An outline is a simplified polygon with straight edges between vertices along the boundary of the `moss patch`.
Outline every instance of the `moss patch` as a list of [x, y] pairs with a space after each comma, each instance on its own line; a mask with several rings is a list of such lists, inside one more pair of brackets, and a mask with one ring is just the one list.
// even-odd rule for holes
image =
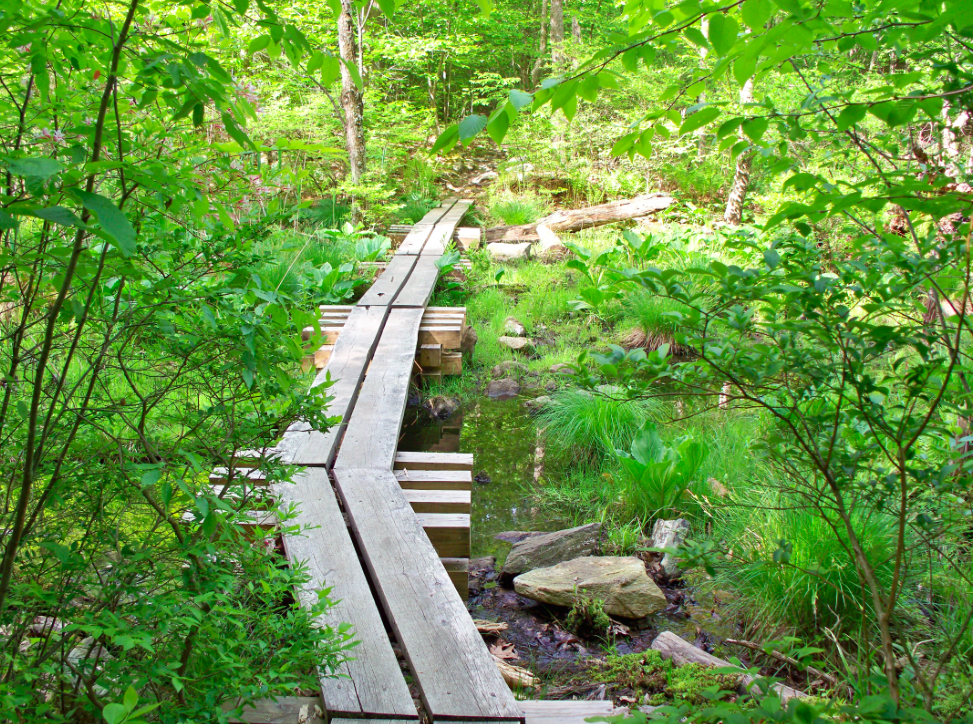
[[590, 673], [593, 680], [608, 684], [619, 690], [629, 690], [641, 699], [645, 697], [650, 705], [662, 705], [676, 703], [702, 704], [708, 701], [707, 692], [716, 690], [735, 692], [739, 677], [731, 674], [715, 674], [712, 670], [693, 664], [675, 668], [670, 661], [664, 660], [657, 651], [649, 650], [644, 652], [621, 655], [609, 655], [604, 662], [596, 665]]

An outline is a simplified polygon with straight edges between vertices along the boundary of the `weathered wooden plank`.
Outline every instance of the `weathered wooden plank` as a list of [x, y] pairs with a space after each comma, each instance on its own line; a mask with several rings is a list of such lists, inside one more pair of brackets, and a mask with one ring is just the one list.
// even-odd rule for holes
[[358, 307], [369, 306], [386, 306], [391, 304], [401, 288], [407, 280], [416, 262], [416, 256], [408, 255], [395, 255], [381, 274], [358, 302]]
[[469, 557], [471, 552], [470, 515], [458, 513], [416, 513], [416, 519], [423, 529], [440, 557]]
[[418, 342], [420, 345], [425, 344], [439, 344], [446, 349], [457, 349], [461, 346], [462, 336], [462, 329], [460, 325], [451, 323], [443, 324], [430, 323], [432, 324], [421, 326], [418, 331]]
[[436, 224], [454, 205], [454, 200], [450, 199], [444, 202], [429, 212], [416, 224], [411, 229], [396, 251], [396, 255], [417, 255], [421, 253]]
[[301, 534], [284, 536], [284, 547], [290, 562], [306, 562], [310, 578], [298, 595], [304, 605], [318, 601], [317, 590], [332, 587], [331, 597], [337, 603], [324, 614], [323, 624], [336, 627], [343, 622], [353, 623], [355, 636], [361, 642], [351, 653], [355, 658], [342, 664], [337, 671], [346, 677], [325, 678], [330, 672], [321, 672], [321, 689], [326, 711], [331, 715], [340, 714], [391, 716], [414, 720], [418, 715], [360, 563], [330, 482], [327, 470], [323, 468], [308, 468], [294, 476], [294, 484], [279, 484], [277, 491], [283, 503], [297, 503], [300, 511], [294, 523], [302, 527], [313, 526]]
[[348, 423], [334, 467], [352, 468], [371, 467], [391, 470], [406, 404], [416, 348], [416, 337], [422, 313], [422, 309], [392, 309], [381, 337], [375, 350], [374, 358], [361, 389], [358, 401]]
[[397, 307], [424, 307], [428, 304], [436, 285], [440, 269], [435, 265], [440, 255], [429, 255], [424, 253], [417, 258], [416, 264], [403, 288], [394, 300], [393, 305]]
[[342, 423], [324, 433], [312, 430], [306, 422], [298, 422], [290, 427], [278, 447], [285, 463], [301, 465], [327, 465], [334, 459], [338, 440], [359, 392], [359, 388], [376, 345], [388, 311], [387, 307], [360, 308], [351, 312], [345, 331], [335, 344], [326, 368], [317, 375], [312, 387], [322, 384], [329, 374], [337, 382], [327, 391], [334, 398], [329, 407], [329, 415], [344, 417]]
[[376, 469], [335, 469], [338, 489], [367, 567], [392, 627], [415, 676], [425, 708], [432, 717], [459, 719], [487, 718], [519, 721], [523, 716], [495, 665], [429, 539], [423, 530], [391, 471], [384, 467]]
[[394, 461], [394, 470], [471, 470], [473, 465], [473, 455], [469, 453], [439, 453], [400, 451], [395, 454]]
[[443, 375], [458, 375], [462, 374], [462, 352], [445, 352], [441, 354], [441, 363], [440, 368]]
[[536, 701], [521, 701], [517, 703], [526, 716], [527, 724], [584, 724], [586, 717], [603, 716], [613, 715], [614, 707], [611, 701], [559, 701], [553, 700], [547, 701], [540, 700]]
[[469, 594], [469, 558], [441, 558], [441, 562], [449, 577], [460, 596], [464, 601], [468, 600]]
[[[229, 722], [252, 724], [325, 724], [325, 716], [321, 697], [279, 697], [275, 699], [264, 699], [255, 701], [253, 705], [244, 707], [241, 717], [231, 717]], [[237, 702], [228, 702], [223, 704], [222, 708], [225, 713], [237, 708]]]
[[394, 474], [403, 490], [463, 490], [468, 491], [472, 489], [472, 472], [468, 470], [394, 470]]
[[437, 257], [442, 255], [448, 242], [452, 239], [454, 231], [472, 204], [472, 200], [461, 200], [454, 205], [439, 221], [431, 233], [422, 250], [422, 254]]
[[416, 513], [462, 513], [469, 514], [471, 507], [471, 492], [460, 490], [441, 490], [403, 489], [406, 499]]

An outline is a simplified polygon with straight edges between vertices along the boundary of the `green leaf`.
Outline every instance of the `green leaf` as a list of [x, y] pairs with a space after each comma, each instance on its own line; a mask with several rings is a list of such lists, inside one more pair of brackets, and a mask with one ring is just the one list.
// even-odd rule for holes
[[466, 117], [458, 124], [458, 137], [464, 146], [469, 145], [469, 141], [479, 133], [486, 127], [488, 120], [486, 116], [479, 114], [475, 114]]
[[10, 159], [8, 163], [8, 169], [12, 175], [30, 178], [46, 179], [58, 173], [64, 169], [64, 165], [52, 158], [44, 157], [28, 157], [26, 158], [20, 158]]
[[378, 4], [383, 13], [389, 18], [391, 19], [396, 9], [396, 5], [395, 0], [378, 0]]
[[584, 99], [590, 102], [594, 102], [597, 98], [598, 91], [600, 86], [599, 80], [597, 76], [588, 76], [579, 84], [577, 92]]
[[532, 103], [535, 97], [530, 93], [515, 89], [512, 89], [509, 94], [509, 101], [514, 108], [518, 111]]
[[868, 109], [867, 105], [861, 104], [850, 105], [843, 109], [836, 119], [836, 124], [839, 131], [844, 131], [860, 122], [866, 116]]
[[487, 17], [493, 12], [495, 6], [492, 0], [476, 0], [477, 4], [480, 9], [482, 16]]
[[743, 22], [753, 31], [757, 31], [763, 29], [766, 23], [771, 17], [773, 10], [770, 0], [745, 0], [741, 9]]
[[438, 152], [447, 152], [453, 148], [459, 141], [459, 128], [458, 124], [452, 124], [444, 130], [431, 149], [429, 154], [435, 154]]
[[116, 703], [111, 703], [102, 708], [102, 714], [106, 724], [122, 724], [127, 716], [128, 712], [122, 704]]
[[340, 59], [340, 61], [348, 71], [354, 84], [359, 91], [364, 91], [363, 82], [356, 64], [347, 62], [343, 59]]
[[768, 119], [765, 117], [758, 117], [742, 123], [742, 129], [743, 133], [754, 142], [758, 142], [768, 128]]
[[340, 75], [340, 62], [337, 57], [326, 54], [322, 60], [321, 75], [321, 84], [327, 87], [331, 85], [339, 79]]
[[770, 269], [773, 269], [777, 267], [780, 261], [780, 255], [775, 249], [765, 249], [763, 255], [765, 262]]
[[271, 42], [270, 36], [265, 34], [251, 40], [248, 46], [248, 51], [251, 55], [267, 48]]
[[127, 712], [130, 712], [134, 710], [138, 702], [138, 695], [133, 687], [129, 686], [126, 690], [123, 697], [123, 704]]
[[708, 38], [715, 51], [720, 55], [727, 55], [736, 43], [739, 27], [738, 22], [732, 17], [722, 13], [716, 13], [709, 16]]
[[687, 117], [683, 122], [679, 131], [680, 135], [690, 133], [702, 127], [716, 119], [720, 115], [721, 111], [718, 107], [708, 106]]
[[82, 190], [76, 190], [72, 192], [78, 197], [86, 209], [95, 214], [102, 228], [116, 243], [123, 256], [128, 257], [136, 251], [136, 235], [135, 231], [125, 214], [110, 200], [100, 195]]
[[749, 55], [742, 55], [734, 62], [733, 69], [734, 77], [738, 84], [742, 86], [753, 76], [756, 69], [756, 57]]
[[487, 126], [487, 132], [497, 145], [501, 144], [509, 128], [510, 122], [509, 116], [505, 109], [502, 109], [492, 117]]
[[32, 210], [31, 215], [62, 226], [75, 227], [82, 227], [82, 222], [73, 212], [66, 208], [58, 206]]

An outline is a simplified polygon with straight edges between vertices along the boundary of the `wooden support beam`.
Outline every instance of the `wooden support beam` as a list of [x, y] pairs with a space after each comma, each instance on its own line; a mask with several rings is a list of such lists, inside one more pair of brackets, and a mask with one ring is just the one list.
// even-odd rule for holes
[[442, 345], [436, 344], [430, 344], [428, 345], [420, 345], [416, 358], [419, 364], [423, 369], [440, 367], [442, 356]]
[[462, 352], [446, 352], [441, 355], [441, 370], [444, 375], [458, 375], [462, 374]]
[[424, 470], [400, 469], [393, 472], [403, 490], [459, 490], [468, 491], [472, 489], [472, 473], [468, 470]]
[[464, 601], [468, 600], [469, 594], [469, 558], [442, 558], [441, 562], [449, 577], [460, 596]]
[[470, 515], [471, 507], [471, 492], [462, 490], [403, 489], [405, 497], [416, 513], [457, 513]]
[[469, 453], [435, 453], [400, 451], [394, 455], [394, 470], [471, 470], [473, 466], [473, 455]]

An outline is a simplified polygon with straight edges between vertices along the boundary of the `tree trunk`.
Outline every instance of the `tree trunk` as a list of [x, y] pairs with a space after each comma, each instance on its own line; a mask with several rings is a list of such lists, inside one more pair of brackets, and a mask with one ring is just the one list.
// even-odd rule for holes
[[563, 0], [551, 0], [550, 5], [551, 16], [550, 17], [550, 38], [552, 49], [552, 59], [555, 65], [562, 63], [564, 58], [563, 51], [564, 35], [564, 5]]
[[[748, 149], [737, 155], [735, 174], [727, 201], [724, 219], [729, 225], [740, 225], [742, 218], [743, 206], [750, 180], [752, 163], [752, 152]], [[740, 101], [741, 105], [753, 102], [753, 79], [748, 79], [740, 91]], [[745, 138], [741, 130], [740, 136], [741, 140]]]
[[531, 72], [531, 82], [533, 87], [538, 86], [545, 61], [547, 52], [548, 28], [548, 0], [542, 0], [540, 16], [540, 39], [537, 58]]
[[363, 94], [355, 84], [350, 68], [357, 67], [357, 49], [353, 5], [351, 0], [341, 0], [341, 12], [338, 19], [338, 33], [339, 53], [342, 61], [341, 72], [342, 85], [341, 104], [344, 115], [344, 127], [346, 139], [346, 146], [349, 156], [349, 166], [350, 178], [353, 183], [359, 182], [365, 171], [366, 154], [363, 121]]
[[577, 44], [581, 42], [581, 28], [580, 23], [577, 17], [572, 17], [572, 36]]
[[539, 239], [537, 227], [542, 224], [553, 231], [571, 232], [649, 215], [668, 208], [675, 200], [666, 194], [656, 193], [639, 196], [632, 199], [614, 201], [609, 203], [581, 209], [559, 211], [533, 224], [518, 226], [495, 227], [486, 231], [486, 241], [519, 241]]

